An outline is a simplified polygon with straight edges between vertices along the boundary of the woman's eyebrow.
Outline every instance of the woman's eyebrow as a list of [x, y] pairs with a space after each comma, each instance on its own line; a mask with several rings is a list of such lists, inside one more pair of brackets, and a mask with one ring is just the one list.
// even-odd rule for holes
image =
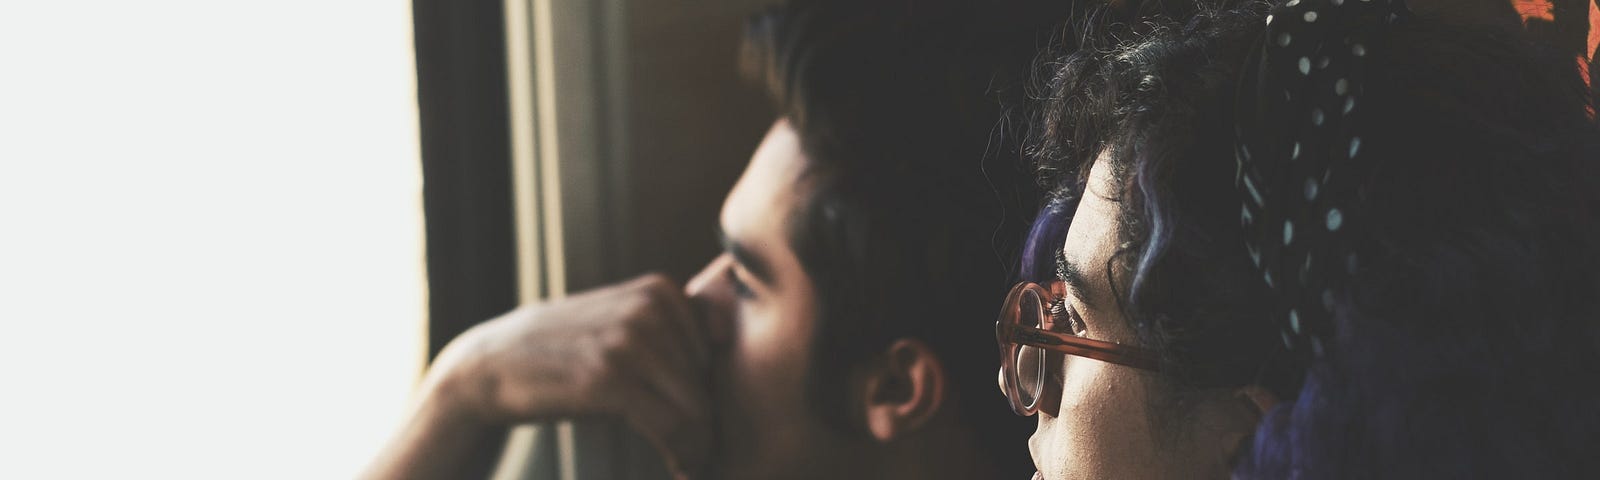
[[1056, 268], [1058, 278], [1063, 281], [1077, 300], [1090, 308], [1096, 308], [1091, 299], [1089, 284], [1087, 277], [1080, 266], [1066, 258], [1063, 250], [1058, 249], [1056, 253]]

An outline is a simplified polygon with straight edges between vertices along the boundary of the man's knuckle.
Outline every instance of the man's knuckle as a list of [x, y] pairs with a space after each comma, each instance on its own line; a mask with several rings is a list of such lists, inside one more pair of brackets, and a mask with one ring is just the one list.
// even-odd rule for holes
[[628, 343], [631, 339], [628, 331], [628, 327], [624, 324], [612, 325], [602, 329], [594, 334], [593, 343], [593, 349], [603, 353], [607, 353], [613, 350], [628, 348]]
[[641, 277], [641, 283], [649, 289], [656, 289], [664, 287], [668, 287], [672, 285], [672, 281], [670, 277], [660, 272], [652, 272], [646, 274]]
[[604, 390], [614, 377], [617, 369], [614, 363], [605, 359], [602, 359], [591, 363], [587, 369], [574, 379], [579, 391], [588, 396], [598, 393]]

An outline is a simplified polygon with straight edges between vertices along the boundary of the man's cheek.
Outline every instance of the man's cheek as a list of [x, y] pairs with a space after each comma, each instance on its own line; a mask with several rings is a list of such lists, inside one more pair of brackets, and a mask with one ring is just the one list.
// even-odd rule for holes
[[[769, 338], [747, 336], [741, 338], [730, 353], [728, 371], [735, 388], [745, 396], [761, 396], [772, 394], [774, 388], [780, 386], [788, 375], [781, 348], [773, 344]], [[760, 397], [747, 400], [760, 401]]]
[[754, 419], [793, 417], [803, 405], [803, 391], [807, 362], [806, 348], [810, 339], [784, 326], [776, 317], [751, 316], [742, 319], [740, 331], [730, 351], [728, 369], [730, 386], [741, 413]]
[[781, 349], [776, 345], [780, 340], [769, 322], [747, 310], [739, 314], [737, 331], [723, 358], [718, 360], [722, 371], [719, 375], [719, 388], [731, 404], [731, 410], [742, 416], [759, 415], [758, 410], [769, 407], [774, 388], [781, 382], [782, 360], [780, 356]]
[[743, 307], [737, 318], [733, 340], [729, 350], [736, 369], [740, 370], [752, 375], [770, 376], [772, 370], [782, 363], [792, 344], [802, 343], [804, 339], [794, 337], [793, 332], [787, 331], [781, 319], [765, 308], [757, 307]]

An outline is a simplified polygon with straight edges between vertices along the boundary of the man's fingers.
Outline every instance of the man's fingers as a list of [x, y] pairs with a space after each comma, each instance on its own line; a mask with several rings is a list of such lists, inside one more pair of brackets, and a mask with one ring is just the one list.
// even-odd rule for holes
[[680, 343], [675, 346], [685, 354], [690, 367], [703, 368], [709, 364], [710, 355], [708, 333], [703, 320], [688, 297], [683, 292], [682, 288], [664, 275], [654, 274], [641, 277], [636, 285], [640, 288], [651, 298], [652, 312], [655, 313], [669, 332], [667, 338], [676, 339]]
[[619, 357], [627, 358], [617, 365], [619, 370], [630, 372], [628, 377], [617, 381], [636, 383], [650, 390], [674, 407], [689, 414], [699, 414], [709, 411], [710, 386], [707, 373], [701, 368], [692, 367], [686, 368], [663, 361], [656, 357], [657, 352], [647, 349], [643, 349], [627, 352], [619, 352]]
[[630, 373], [624, 378], [620, 378], [608, 400], [608, 409], [620, 415], [659, 449], [676, 473], [699, 472], [709, 456], [712, 439], [710, 397], [710, 387], [705, 372], [699, 368], [685, 368], [662, 361], [651, 350], [619, 352], [617, 368]]
[[653, 389], [648, 389], [637, 397], [625, 400], [622, 416], [629, 424], [654, 445], [662, 455], [670, 471], [678, 474], [702, 472], [710, 459], [713, 432], [708, 412], [695, 409], [686, 410]]

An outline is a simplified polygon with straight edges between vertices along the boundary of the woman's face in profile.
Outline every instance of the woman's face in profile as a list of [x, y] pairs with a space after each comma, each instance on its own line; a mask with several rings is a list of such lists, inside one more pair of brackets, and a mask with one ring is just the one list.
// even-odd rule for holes
[[[1238, 402], [1199, 402], [1203, 405], [1180, 415], [1152, 415], [1152, 405], [1168, 405], [1153, 373], [1088, 358], [1054, 354], [1039, 412], [1037, 429], [1028, 445], [1042, 479], [1226, 478], [1231, 453], [1242, 437], [1214, 427], [1227, 424], [1233, 413], [1210, 403], [1226, 408]], [[1103, 158], [1093, 166], [1063, 247], [1065, 261], [1082, 276], [1081, 289], [1070, 288], [1063, 307], [1076, 321], [1055, 322], [1054, 330], [1122, 344], [1138, 344], [1135, 334], [1119, 308], [1107, 275], [1118, 241], [1118, 207], [1110, 165]], [[1080, 323], [1081, 331], [1069, 332], [1073, 323]], [[1155, 426], [1154, 418], [1171, 418]], [[1245, 422], [1246, 431], [1254, 419], [1237, 419]]]

